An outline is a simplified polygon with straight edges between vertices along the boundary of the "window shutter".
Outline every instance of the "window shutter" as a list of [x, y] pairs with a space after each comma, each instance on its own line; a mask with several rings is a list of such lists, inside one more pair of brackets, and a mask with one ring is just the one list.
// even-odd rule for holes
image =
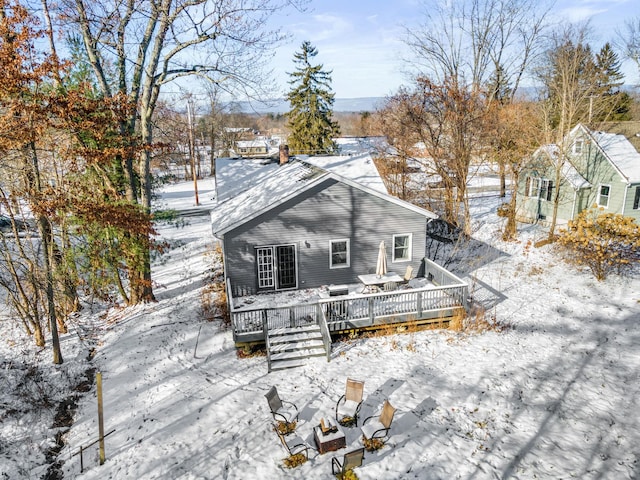
[[552, 197], [553, 181], [549, 180], [548, 183], [547, 192], [547, 196], [546, 200], [549, 201], [551, 201]]
[[531, 177], [529, 176], [526, 177], [525, 196], [531, 196]]
[[636, 210], [640, 208], [640, 186], [636, 187], [634, 200], [633, 205], [633, 209]]

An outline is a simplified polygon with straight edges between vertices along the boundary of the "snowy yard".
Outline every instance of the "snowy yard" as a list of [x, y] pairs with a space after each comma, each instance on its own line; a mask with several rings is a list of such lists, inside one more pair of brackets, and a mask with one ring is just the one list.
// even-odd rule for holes
[[[49, 365], [50, 351], [36, 352], [7, 321], [2, 322], [0, 422], [0, 479], [42, 478], [47, 468], [42, 451], [53, 442], [56, 430], [51, 429], [55, 407], [15, 416], [8, 411], [22, 408], [18, 395], [7, 393], [19, 387], [14, 368], [21, 361], [42, 360], [46, 385], [76, 385], [90, 367], [103, 373], [105, 431], [116, 430], [106, 440], [106, 463], [99, 467], [95, 445], [83, 453], [85, 473], [80, 474], [79, 447], [93, 442], [98, 434], [95, 385], [79, 398], [73, 425], [58, 456], [65, 479], [331, 479], [331, 459], [361, 445], [358, 428], [346, 429], [347, 449], [311, 457], [310, 461], [290, 471], [282, 465], [286, 454], [271, 427], [272, 420], [264, 394], [275, 385], [283, 399], [296, 403], [301, 413], [296, 433], [314, 447], [313, 430], [322, 417], [331, 416], [348, 377], [365, 381], [362, 419], [377, 412], [386, 398], [397, 408], [388, 443], [381, 451], [366, 453], [363, 466], [355, 469], [360, 480], [389, 479], [590, 478], [631, 479], [640, 477], [640, 278], [610, 278], [603, 283], [560, 262], [549, 246], [537, 249], [529, 242], [545, 235], [534, 226], [522, 226], [519, 243], [502, 243], [499, 230], [502, 220], [494, 214], [500, 200], [486, 197], [473, 202], [475, 237], [501, 252], [464, 274], [476, 291], [493, 292], [491, 313], [504, 328], [479, 332], [424, 331], [334, 342], [331, 362], [312, 360], [305, 367], [268, 373], [265, 357], [238, 358], [230, 332], [201, 320], [200, 292], [211, 266], [212, 240], [207, 216], [188, 217], [186, 226], [163, 225], [158, 231], [173, 247], [154, 261], [153, 275], [158, 303], [120, 310], [85, 309], [61, 340], [66, 363], [57, 368]], [[191, 208], [188, 183], [184, 195], [176, 185], [165, 198], [173, 209]], [[87, 359], [89, 349], [96, 348], [92, 362]], [[200, 197], [209, 201], [205, 184]]]

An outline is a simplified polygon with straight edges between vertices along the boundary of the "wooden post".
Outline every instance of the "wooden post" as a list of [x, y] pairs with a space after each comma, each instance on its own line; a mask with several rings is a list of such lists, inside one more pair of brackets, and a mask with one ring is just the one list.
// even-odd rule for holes
[[98, 411], [99, 433], [99, 460], [100, 465], [103, 465], [105, 461], [105, 454], [104, 433], [103, 410], [102, 385], [102, 380], [101, 371], [96, 374], [97, 389]]

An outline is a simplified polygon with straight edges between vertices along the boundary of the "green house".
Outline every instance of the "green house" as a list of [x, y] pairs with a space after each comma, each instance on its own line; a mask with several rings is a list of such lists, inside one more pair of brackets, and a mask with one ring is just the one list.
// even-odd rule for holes
[[[559, 199], [557, 219], [559, 225], [573, 219], [583, 210], [596, 206], [607, 212], [622, 214], [640, 220], [640, 122], [622, 122], [609, 125], [602, 130], [592, 130], [580, 123], [566, 136], [562, 149], [557, 145], [545, 145], [537, 150], [526, 170], [521, 174], [517, 188], [517, 218], [521, 222], [546, 224], [552, 218], [555, 195], [559, 188]], [[560, 183], [556, 179], [556, 167], [561, 164]], [[563, 162], [559, 161], [562, 150]]]

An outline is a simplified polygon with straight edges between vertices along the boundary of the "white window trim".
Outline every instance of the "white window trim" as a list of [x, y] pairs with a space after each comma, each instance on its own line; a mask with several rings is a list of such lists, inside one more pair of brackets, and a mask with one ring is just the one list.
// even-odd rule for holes
[[[331, 239], [329, 242], [329, 268], [332, 269], [346, 268], [350, 267], [350, 239], [346, 238], [342, 239]], [[346, 263], [338, 265], [333, 265], [333, 244], [339, 242], [346, 242]]]
[[[410, 262], [412, 258], [412, 233], [405, 233], [403, 234], [394, 234], [392, 240], [392, 263], [406, 262]], [[408, 250], [408, 258], [396, 259], [395, 254], [396, 251], [395, 246], [395, 241], [396, 237], [408, 237], [409, 241]]]
[[[552, 192], [553, 188], [553, 181], [549, 179], [545, 178], [541, 178], [539, 183], [538, 198], [543, 201], [553, 201], [551, 200], [547, 200], [550, 195], [550, 189]], [[546, 192], [544, 196], [542, 196], [542, 191]], [[550, 182], [551, 184], [551, 190], [549, 187]]]
[[574, 142], [572, 150], [574, 154], [580, 154], [583, 152], [584, 146], [584, 140], [582, 139], [578, 139]]
[[[611, 185], [609, 184], [600, 184], [597, 191], [597, 195], [596, 202], [597, 206], [603, 208], [607, 209], [609, 205], [610, 201], [611, 193]], [[607, 196], [607, 203], [608, 204], [604, 205], [600, 203], [602, 187], [608, 187], [609, 191], [608, 195]]]
[[539, 197], [540, 191], [541, 182], [541, 178], [537, 177], [529, 176], [529, 180], [528, 185], [529, 188], [525, 195], [525, 196], [535, 198]]

